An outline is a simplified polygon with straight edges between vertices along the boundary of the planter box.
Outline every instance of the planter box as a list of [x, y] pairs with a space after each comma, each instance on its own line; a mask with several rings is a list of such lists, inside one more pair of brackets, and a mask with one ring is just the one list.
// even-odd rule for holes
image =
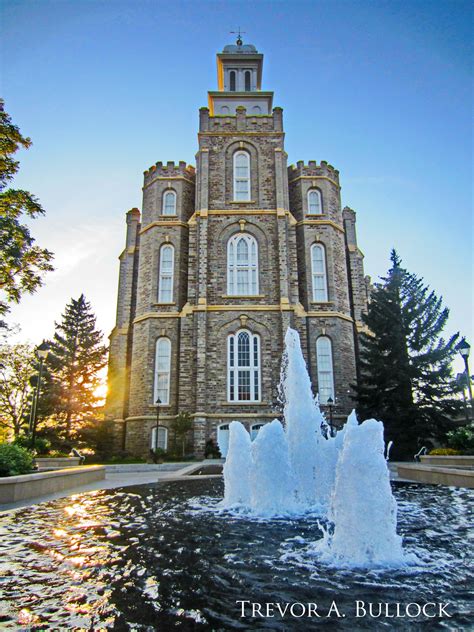
[[40, 472], [32, 474], [0, 478], [0, 505], [12, 503], [23, 500], [45, 496], [100, 480], [105, 479], [105, 466], [93, 465], [63, 469], [58, 471]]
[[438, 467], [430, 465], [418, 464], [397, 464], [398, 475], [402, 478], [408, 479], [416, 482], [461, 487], [474, 488], [474, 470], [449, 467]]
[[420, 462], [425, 465], [438, 465], [442, 466], [465, 467], [474, 467], [474, 456], [464, 455], [459, 456], [439, 455], [426, 455], [420, 457]]
[[46, 470], [51, 470], [74, 467], [80, 465], [80, 457], [40, 457], [35, 459], [39, 471]]

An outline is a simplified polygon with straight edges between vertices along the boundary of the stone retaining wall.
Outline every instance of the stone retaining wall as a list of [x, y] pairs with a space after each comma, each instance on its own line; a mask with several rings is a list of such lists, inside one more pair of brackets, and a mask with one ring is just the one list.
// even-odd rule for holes
[[460, 487], [474, 488], [474, 470], [466, 470], [447, 467], [438, 467], [425, 465], [411, 464], [399, 464], [397, 467], [399, 477], [422, 483], [437, 484]]
[[44, 496], [97, 481], [105, 478], [105, 466], [94, 465], [69, 468], [55, 471], [0, 478], [0, 504], [7, 504], [23, 500]]
[[446, 466], [462, 467], [467, 466], [474, 467], [474, 456], [466, 455], [453, 456], [445, 455], [427, 455], [420, 457], [420, 461], [423, 465]]

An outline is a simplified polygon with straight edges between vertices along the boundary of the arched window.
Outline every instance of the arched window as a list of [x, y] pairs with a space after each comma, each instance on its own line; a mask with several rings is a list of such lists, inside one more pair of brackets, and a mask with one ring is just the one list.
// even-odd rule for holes
[[326, 264], [325, 247], [320, 243], [312, 245], [311, 250], [312, 279], [313, 295], [313, 301], [318, 302], [326, 302], [328, 298]]
[[258, 335], [249, 333], [249, 331], [242, 330], [228, 337], [228, 401], [233, 402], [244, 402], [242, 401], [255, 402], [260, 401], [260, 340]]
[[229, 424], [221, 424], [217, 429], [217, 444], [223, 458], [227, 457], [229, 442]]
[[163, 245], [160, 250], [159, 273], [159, 280], [158, 303], [171, 303], [173, 300], [173, 288], [174, 266], [174, 248], [170, 245]]
[[317, 189], [310, 189], [308, 192], [308, 214], [322, 214], [322, 205], [321, 192]]
[[176, 193], [173, 191], [166, 191], [163, 196], [162, 215], [176, 215]]
[[245, 71], [245, 91], [251, 91], [251, 71]]
[[158, 446], [156, 440], [156, 425], [152, 430], [150, 446], [152, 450], [155, 450], [157, 446], [158, 448], [166, 451], [168, 446], [168, 429], [163, 426], [158, 426]]
[[229, 87], [230, 91], [236, 91], [236, 72], [232, 70], [232, 71], [229, 72]]
[[247, 296], [258, 295], [258, 245], [256, 239], [252, 236], [246, 233], [238, 233], [229, 239], [227, 250], [227, 259], [228, 263], [227, 278], [228, 279], [227, 288], [229, 295]]
[[318, 384], [319, 400], [321, 404], [326, 404], [330, 397], [334, 400], [334, 384], [331, 340], [326, 336], [320, 336], [316, 342], [317, 371], [318, 377]]
[[252, 109], [252, 114], [258, 115], [261, 114], [261, 110], [260, 106], [253, 106]]
[[239, 201], [250, 201], [250, 157], [248, 153], [244, 151], [237, 151], [234, 155], [234, 200]]
[[250, 436], [250, 437], [252, 441], [256, 438], [259, 431], [264, 425], [263, 423], [259, 423], [251, 425]]
[[162, 404], [169, 405], [170, 381], [171, 341], [165, 337], [161, 337], [156, 341], [155, 361], [154, 392], [153, 403], [156, 403], [159, 398]]

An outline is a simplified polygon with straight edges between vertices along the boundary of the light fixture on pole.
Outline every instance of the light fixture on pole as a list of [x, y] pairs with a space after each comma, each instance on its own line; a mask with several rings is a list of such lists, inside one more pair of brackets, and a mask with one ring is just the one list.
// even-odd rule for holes
[[32, 451], [35, 449], [36, 435], [37, 411], [40, 392], [43, 367], [44, 363], [47, 358], [49, 351], [46, 345], [42, 344], [36, 351], [36, 354], [39, 360], [38, 379], [32, 403], [31, 417], [30, 422], [31, 444]]
[[464, 338], [462, 339], [456, 348], [464, 359], [466, 379], [468, 389], [469, 397], [471, 412], [471, 422], [473, 417], [473, 401], [471, 383], [468, 360], [470, 352], [470, 346]]

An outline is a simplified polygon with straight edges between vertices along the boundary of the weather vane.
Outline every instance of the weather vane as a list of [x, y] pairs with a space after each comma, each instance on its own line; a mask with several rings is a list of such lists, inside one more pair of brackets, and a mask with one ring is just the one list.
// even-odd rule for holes
[[233, 34], [237, 34], [238, 35], [237, 40], [236, 42], [238, 46], [242, 46], [242, 42], [243, 44], [241, 37], [242, 34], [246, 34], [246, 32], [242, 32], [240, 29], [240, 26], [239, 25], [237, 33], [236, 31], [232, 31], [229, 33]]

